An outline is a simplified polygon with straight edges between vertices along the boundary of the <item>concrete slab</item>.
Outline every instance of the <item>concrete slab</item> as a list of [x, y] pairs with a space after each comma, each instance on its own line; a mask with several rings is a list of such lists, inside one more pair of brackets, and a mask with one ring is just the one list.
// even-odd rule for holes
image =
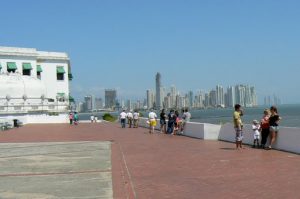
[[113, 198], [111, 166], [111, 149], [110, 142], [105, 141], [103, 142], [78, 142], [24, 143], [4, 143], [0, 144], [0, 192], [1, 198], [67, 198]]

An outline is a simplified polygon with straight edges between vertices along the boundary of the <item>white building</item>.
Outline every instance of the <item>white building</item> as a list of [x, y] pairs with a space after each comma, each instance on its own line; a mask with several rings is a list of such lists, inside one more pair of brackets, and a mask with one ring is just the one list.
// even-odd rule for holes
[[0, 113], [8, 114], [9, 113], [22, 113], [46, 111], [53, 112], [65, 112], [69, 110], [69, 104], [72, 99], [69, 92], [70, 81], [72, 78], [70, 63], [70, 59], [66, 53], [58, 52], [52, 52], [38, 51], [33, 48], [0, 47]]

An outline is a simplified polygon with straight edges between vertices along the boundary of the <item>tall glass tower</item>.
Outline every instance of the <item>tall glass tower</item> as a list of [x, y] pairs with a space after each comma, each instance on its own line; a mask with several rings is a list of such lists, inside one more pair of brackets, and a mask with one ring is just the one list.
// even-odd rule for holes
[[161, 75], [162, 74], [158, 73], [156, 75], [156, 104], [155, 102], [156, 107], [154, 107], [158, 110], [160, 110], [162, 106], [161, 93]]

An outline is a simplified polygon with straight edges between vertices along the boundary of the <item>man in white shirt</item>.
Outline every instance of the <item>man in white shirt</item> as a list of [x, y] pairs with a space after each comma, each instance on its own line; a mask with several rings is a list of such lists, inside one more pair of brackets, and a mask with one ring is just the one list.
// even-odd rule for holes
[[130, 129], [132, 127], [133, 119], [133, 115], [131, 111], [129, 112], [128, 112], [127, 116], [129, 127]]
[[136, 110], [133, 114], [134, 128], [138, 128], [139, 114]]
[[181, 128], [181, 133], [183, 136], [184, 129], [187, 122], [190, 122], [191, 117], [191, 113], [189, 112], [187, 108], [184, 110], [183, 116], [182, 120], [183, 118], [183, 120]]
[[126, 123], [126, 119], [127, 115], [124, 109], [120, 114], [120, 119], [122, 128], [125, 128]]
[[149, 133], [152, 134], [150, 133], [154, 133], [154, 131], [156, 124], [156, 120], [157, 116], [155, 112], [152, 110], [151, 110], [148, 117], [149, 119], [149, 123], [150, 129]]

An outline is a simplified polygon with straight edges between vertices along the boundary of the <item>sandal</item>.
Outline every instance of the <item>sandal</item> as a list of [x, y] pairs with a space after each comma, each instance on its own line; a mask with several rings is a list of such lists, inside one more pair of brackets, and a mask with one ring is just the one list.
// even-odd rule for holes
[[264, 149], [268, 150], [272, 150], [272, 147], [270, 146], [269, 145], [268, 147]]

